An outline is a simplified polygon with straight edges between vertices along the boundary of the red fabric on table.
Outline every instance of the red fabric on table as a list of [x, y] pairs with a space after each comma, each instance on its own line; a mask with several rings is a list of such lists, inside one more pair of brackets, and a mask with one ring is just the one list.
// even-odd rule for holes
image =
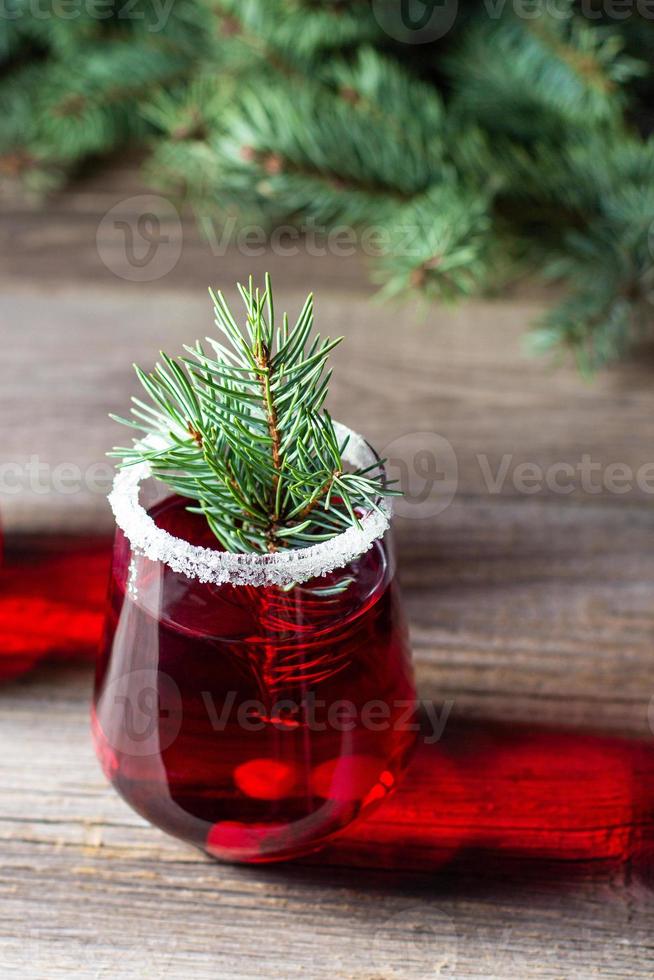
[[631, 874], [649, 887], [654, 884], [654, 740], [545, 729], [516, 723], [449, 721], [438, 744], [420, 743], [410, 767], [397, 791], [368, 819], [355, 824], [319, 854], [318, 862], [335, 865], [383, 868], [398, 871], [438, 872], [447, 867], [459, 874], [503, 880], [535, 876], [540, 882], [616, 874], [616, 868], [627, 866]]
[[102, 631], [111, 554], [111, 542], [104, 539], [49, 539], [36, 543], [28, 541], [19, 546], [17, 541], [5, 556], [0, 572], [0, 681], [10, 680], [27, 672], [40, 662], [49, 661], [92, 660], [95, 656]]

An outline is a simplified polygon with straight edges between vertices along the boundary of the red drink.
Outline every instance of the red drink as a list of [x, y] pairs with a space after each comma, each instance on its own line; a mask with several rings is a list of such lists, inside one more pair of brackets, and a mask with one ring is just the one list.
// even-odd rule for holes
[[[166, 565], [134, 554], [121, 531], [117, 532], [105, 648], [99, 662], [93, 723], [96, 750], [107, 776], [130, 805], [157, 826], [226, 860], [277, 861], [315, 849], [387, 795], [397, 782], [415, 738], [414, 689], [406, 631], [396, 589], [392, 556], [385, 538], [345, 568], [292, 588], [205, 584], [173, 571]], [[217, 547], [203, 517], [189, 514], [183, 499], [171, 496], [150, 511], [158, 526], [194, 545]]]

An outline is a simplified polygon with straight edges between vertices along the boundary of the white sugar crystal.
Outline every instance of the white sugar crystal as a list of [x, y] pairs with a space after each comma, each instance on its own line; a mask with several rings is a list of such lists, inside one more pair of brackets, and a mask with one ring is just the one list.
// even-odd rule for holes
[[[373, 511], [362, 517], [360, 529], [353, 526], [328, 541], [304, 548], [269, 554], [238, 554], [196, 546], [158, 527], [139, 501], [140, 483], [150, 475], [149, 465], [145, 462], [119, 470], [109, 500], [118, 524], [133, 548], [152, 560], [164, 563], [173, 570], [200, 581], [216, 584], [263, 586], [271, 585], [286, 586], [323, 576], [334, 570], [345, 566], [368, 550], [376, 539], [381, 538], [389, 527], [391, 512], [390, 498], [384, 498], [380, 504], [380, 512]], [[338, 422], [334, 422], [338, 441], [350, 437], [342, 459], [356, 468], [364, 468], [375, 462], [376, 456], [363, 438]]]

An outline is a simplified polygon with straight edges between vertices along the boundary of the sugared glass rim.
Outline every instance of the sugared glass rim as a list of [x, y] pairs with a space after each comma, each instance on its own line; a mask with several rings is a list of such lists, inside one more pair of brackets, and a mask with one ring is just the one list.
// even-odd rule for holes
[[[367, 551], [388, 530], [392, 512], [391, 497], [381, 497], [378, 511], [370, 511], [361, 518], [360, 527], [353, 526], [329, 540], [307, 547], [269, 554], [235, 553], [194, 545], [158, 527], [139, 500], [141, 482], [151, 476], [149, 464], [144, 462], [124, 467], [118, 471], [108, 498], [118, 526], [128, 539], [133, 550], [151, 560], [164, 563], [174, 571], [206, 583], [259, 586], [289, 586], [323, 576], [338, 568], [344, 567]], [[368, 467], [379, 458], [362, 436], [340, 423], [333, 422], [339, 442], [349, 437], [343, 456], [344, 461], [358, 468]]]

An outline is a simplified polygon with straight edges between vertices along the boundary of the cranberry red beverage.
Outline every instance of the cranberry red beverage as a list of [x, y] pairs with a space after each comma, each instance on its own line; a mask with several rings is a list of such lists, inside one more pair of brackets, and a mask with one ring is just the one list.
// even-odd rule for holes
[[[290, 857], [313, 849], [378, 802], [396, 785], [414, 739], [414, 688], [389, 544], [381, 540], [345, 568], [293, 588], [205, 584], [173, 571], [166, 564], [133, 555], [125, 535], [117, 533], [106, 644], [98, 667], [94, 736], [105, 773], [128, 803], [154, 824], [223, 858], [255, 861]], [[205, 535], [202, 519], [189, 517], [180, 498], [172, 497], [152, 512], [158, 525], [200, 543]]]

